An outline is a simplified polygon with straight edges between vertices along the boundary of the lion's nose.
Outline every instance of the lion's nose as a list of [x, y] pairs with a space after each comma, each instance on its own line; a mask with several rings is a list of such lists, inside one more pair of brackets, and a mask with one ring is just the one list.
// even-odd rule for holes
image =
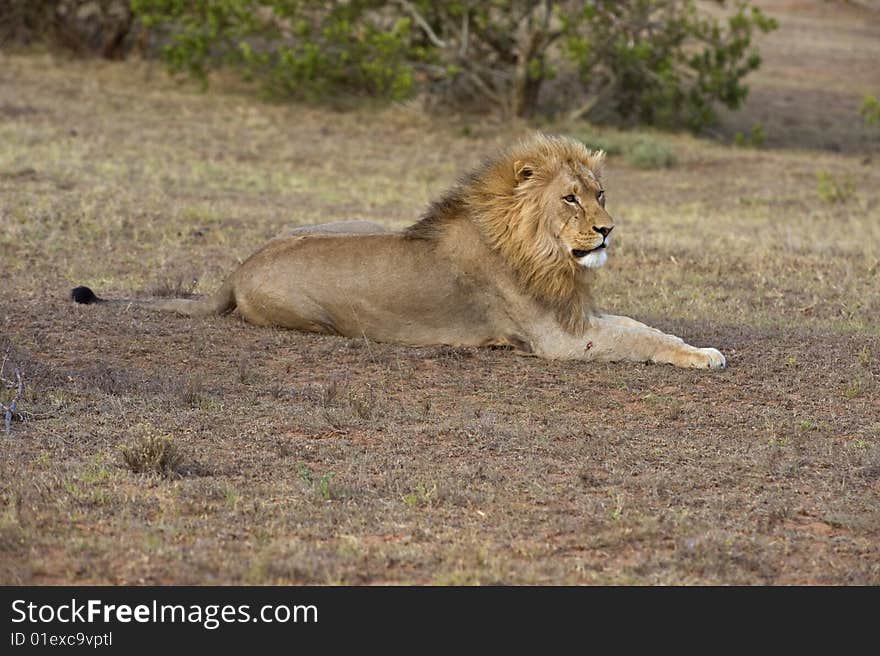
[[604, 238], [608, 236], [611, 232], [613, 230], [613, 226], [593, 226], [592, 229], [597, 232], [601, 234]]

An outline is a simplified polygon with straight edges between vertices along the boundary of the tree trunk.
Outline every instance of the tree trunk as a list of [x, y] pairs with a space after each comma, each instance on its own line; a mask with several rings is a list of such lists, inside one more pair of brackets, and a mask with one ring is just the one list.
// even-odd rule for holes
[[536, 29], [528, 34], [517, 50], [517, 60], [511, 92], [511, 112], [515, 117], [528, 117], [534, 112], [540, 88], [544, 75], [544, 55], [542, 51], [544, 35], [541, 30]]

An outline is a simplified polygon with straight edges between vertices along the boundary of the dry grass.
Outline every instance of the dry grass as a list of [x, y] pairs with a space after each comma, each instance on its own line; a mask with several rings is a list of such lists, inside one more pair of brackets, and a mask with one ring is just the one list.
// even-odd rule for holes
[[166, 436], [151, 434], [147, 434], [139, 437], [133, 444], [121, 447], [120, 452], [124, 465], [135, 474], [155, 474], [167, 478], [174, 478], [183, 474], [183, 455], [173, 440]]
[[[285, 226], [359, 217], [397, 228], [409, 222], [462, 172], [526, 128], [450, 119], [431, 121], [410, 106], [338, 114], [310, 107], [265, 105], [222, 87], [207, 95], [170, 81], [148, 65], [56, 62], [38, 57], [0, 57], [0, 342], [26, 370], [29, 387], [20, 408], [33, 416], [3, 438], [0, 462], [0, 580], [5, 583], [724, 583], [880, 583], [880, 392], [880, 299], [880, 177], [872, 142], [856, 119], [833, 124], [842, 150], [732, 148], [687, 136], [620, 133], [577, 125], [548, 125], [545, 129], [622, 144], [608, 164], [609, 206], [620, 232], [601, 280], [604, 306], [726, 352], [730, 370], [712, 374], [645, 365], [587, 365], [520, 358], [505, 350], [402, 347], [253, 327], [229, 317], [202, 320], [71, 304], [66, 296], [73, 284], [88, 284], [107, 297], [213, 290], [236, 264]], [[799, 93], [832, 93], [843, 103], [861, 98], [863, 77], [844, 75], [875, 45], [848, 8], [830, 16], [818, 5], [781, 14], [784, 44], [823, 25], [811, 64], [822, 74], [798, 76]], [[783, 145], [813, 130], [820, 146], [825, 106], [814, 102], [791, 129], [766, 123], [769, 145]], [[675, 155], [672, 168], [636, 168], [627, 155], [636, 142], [650, 142]], [[787, 76], [788, 57], [770, 47], [764, 80]], [[820, 172], [845, 190], [831, 199]], [[120, 457], [120, 447], [132, 447], [135, 465]], [[168, 467], [169, 448], [183, 455]]]

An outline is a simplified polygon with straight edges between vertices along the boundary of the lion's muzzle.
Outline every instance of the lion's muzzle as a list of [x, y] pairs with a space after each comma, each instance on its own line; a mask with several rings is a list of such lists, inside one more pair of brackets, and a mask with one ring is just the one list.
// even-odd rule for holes
[[580, 259], [590, 254], [598, 251], [601, 249], [605, 249], [607, 245], [603, 239], [603, 242], [597, 246], [590, 250], [574, 249], [571, 252], [576, 259]]

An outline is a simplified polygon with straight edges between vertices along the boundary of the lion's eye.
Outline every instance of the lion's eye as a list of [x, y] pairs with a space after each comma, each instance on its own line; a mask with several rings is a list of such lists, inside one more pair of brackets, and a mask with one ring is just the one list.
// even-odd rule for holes
[[604, 207], [605, 205], [605, 194], [604, 190], [600, 190], [597, 195], [597, 201], [599, 202], [600, 206]]
[[576, 196], [572, 194], [570, 194], [564, 197], [563, 196], [563, 200], [569, 203], [576, 203], [577, 201]]

